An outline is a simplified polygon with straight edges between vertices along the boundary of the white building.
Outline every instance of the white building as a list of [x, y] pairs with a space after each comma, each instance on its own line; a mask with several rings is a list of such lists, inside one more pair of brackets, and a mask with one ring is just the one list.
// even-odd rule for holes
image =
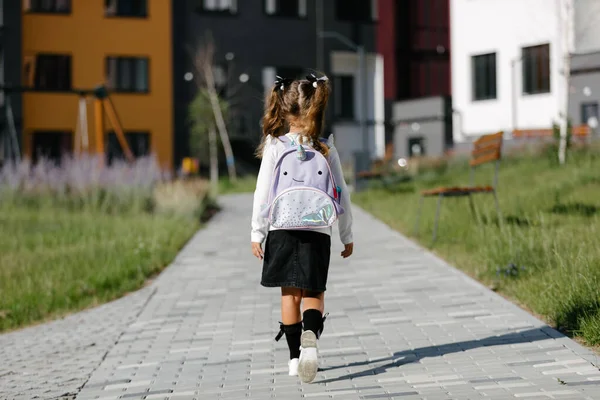
[[561, 18], [560, 5], [565, 1], [575, 7], [571, 33], [570, 52], [598, 50], [600, 23], [600, 1], [596, 0], [451, 0], [452, 84], [453, 108], [455, 112], [453, 132], [455, 142], [464, 142], [480, 135], [503, 131], [509, 135], [515, 130], [550, 129], [553, 122], [559, 120], [559, 111], [566, 91], [562, 74], [565, 52], [562, 37], [566, 25]]
[[[366, 55], [366, 93], [361, 95], [360, 83], [361, 79], [360, 75], [359, 60], [355, 52], [336, 51], [331, 54], [331, 66], [332, 72], [336, 77], [345, 76], [353, 77], [353, 101], [357, 119], [364, 117], [367, 122], [367, 138], [371, 159], [383, 158], [385, 151], [385, 130], [384, 121], [385, 117], [384, 94], [383, 65], [383, 58], [380, 54], [370, 53]], [[333, 126], [333, 133], [336, 139], [336, 146], [342, 160], [348, 162], [352, 159], [355, 152], [359, 152], [363, 147], [363, 132], [355, 120], [338, 120]], [[343, 102], [339, 97], [345, 94], [339, 89], [342, 85], [339, 80], [333, 83], [338, 90], [333, 92], [335, 107]], [[364, 95], [364, 102], [360, 99]]]
[[600, 114], [599, 110], [600, 94], [600, 0], [575, 0], [574, 29], [573, 33], [575, 44], [574, 54], [571, 60], [571, 73], [569, 103], [569, 115], [573, 124], [578, 125], [587, 124], [598, 133]]

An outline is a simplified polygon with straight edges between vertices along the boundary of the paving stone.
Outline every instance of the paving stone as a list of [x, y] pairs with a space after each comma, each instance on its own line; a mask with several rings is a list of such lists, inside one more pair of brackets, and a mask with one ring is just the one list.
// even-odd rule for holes
[[[279, 291], [260, 287], [260, 265], [248, 252], [248, 230], [246, 226], [250, 216], [251, 197], [245, 194], [222, 198], [224, 210], [185, 246], [170, 266], [148, 288], [117, 301], [61, 320], [0, 336], [0, 399], [58, 398], [67, 393], [80, 399], [104, 398], [145, 399], [298, 399], [302, 398], [367, 399], [477, 399], [536, 398], [593, 399], [600, 393], [600, 372], [591, 365], [597, 356], [549, 327], [360, 210], [355, 208], [355, 255], [346, 261], [336, 256], [342, 249], [335, 239], [325, 308], [330, 312], [321, 342], [321, 369], [313, 385], [301, 384], [297, 378], [287, 376], [287, 352], [285, 340], [273, 342], [280, 318]], [[556, 377], [567, 383], [561, 386]]]
[[0, 336], [0, 359], [3, 365], [0, 375], [0, 399], [58, 398], [77, 393], [79, 389], [89, 378], [92, 371], [99, 366], [103, 359], [128, 326], [135, 321], [142, 308], [155, 291], [150, 287], [126, 297], [99, 307], [69, 316], [63, 319], [6, 334]]

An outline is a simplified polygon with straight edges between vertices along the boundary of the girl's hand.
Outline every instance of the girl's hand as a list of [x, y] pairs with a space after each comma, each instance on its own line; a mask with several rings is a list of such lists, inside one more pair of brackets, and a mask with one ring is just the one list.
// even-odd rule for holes
[[341, 255], [343, 258], [347, 258], [351, 256], [353, 252], [353, 243], [350, 243], [345, 245], [345, 248]]
[[261, 243], [255, 242], [253, 242], [251, 243], [252, 247], [252, 252], [254, 256], [260, 260], [263, 260], [264, 256], [264, 252], [263, 252]]

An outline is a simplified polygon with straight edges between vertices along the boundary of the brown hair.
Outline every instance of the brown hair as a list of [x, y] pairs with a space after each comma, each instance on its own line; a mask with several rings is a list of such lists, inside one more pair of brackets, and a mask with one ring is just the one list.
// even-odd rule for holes
[[286, 127], [292, 124], [303, 127], [303, 136], [311, 139], [316, 150], [327, 156], [329, 149], [320, 140], [324, 124], [325, 112], [330, 92], [329, 81], [325, 78], [316, 79], [312, 76], [302, 80], [278, 80], [267, 96], [265, 104], [265, 112], [263, 118], [263, 132], [262, 139], [256, 154], [260, 158], [263, 152], [267, 137], [270, 135], [275, 138], [282, 136], [286, 133]]

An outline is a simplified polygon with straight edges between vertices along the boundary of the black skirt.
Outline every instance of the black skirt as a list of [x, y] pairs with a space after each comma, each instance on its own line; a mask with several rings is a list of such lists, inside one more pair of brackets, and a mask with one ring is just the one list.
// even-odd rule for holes
[[318, 292], [325, 292], [331, 252], [331, 239], [329, 235], [320, 232], [292, 230], [276, 230], [269, 232], [266, 241], [261, 284], [266, 287], [291, 287]]

